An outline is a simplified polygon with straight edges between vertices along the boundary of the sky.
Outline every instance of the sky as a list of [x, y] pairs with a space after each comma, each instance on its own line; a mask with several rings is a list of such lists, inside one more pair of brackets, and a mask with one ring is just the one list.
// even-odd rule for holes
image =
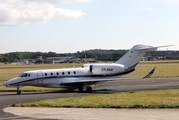
[[0, 0], [0, 53], [4, 53], [22, 51], [39, 52], [48, 52], [50, 51], [58, 53], [73, 53], [79, 51], [93, 49], [128, 49], [137, 44], [142, 44], [154, 46], [173, 45], [172, 47], [159, 49], [160, 50], [179, 50], [179, 0]]

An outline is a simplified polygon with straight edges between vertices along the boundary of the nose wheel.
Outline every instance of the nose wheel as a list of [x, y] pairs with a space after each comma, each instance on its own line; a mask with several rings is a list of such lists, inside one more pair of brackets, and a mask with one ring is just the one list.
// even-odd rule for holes
[[17, 91], [18, 96], [20, 93], [21, 95], [21, 92], [18, 86]]

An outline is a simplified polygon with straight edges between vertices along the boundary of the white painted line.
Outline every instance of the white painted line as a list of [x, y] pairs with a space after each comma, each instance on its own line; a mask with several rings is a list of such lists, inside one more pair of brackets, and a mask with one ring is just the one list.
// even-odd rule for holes
[[84, 110], [82, 111], [87, 110], [89, 109], [80, 109], [76, 110], [70, 110], [58, 112], [48, 113], [45, 114], [58, 114], [68, 112], [80, 111]]
[[24, 118], [21, 116], [22, 117], [18, 116], [20, 117], [10, 117], [4, 118], [0, 118], [0, 120], [13, 119], [20, 118]]

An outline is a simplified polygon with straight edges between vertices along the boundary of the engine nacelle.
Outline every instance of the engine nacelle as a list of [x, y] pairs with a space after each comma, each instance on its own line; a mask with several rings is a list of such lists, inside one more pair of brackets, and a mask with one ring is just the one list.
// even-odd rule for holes
[[102, 74], [103, 75], [107, 75], [120, 73], [125, 71], [125, 69], [124, 65], [118, 64], [94, 64], [92, 65], [91, 66], [90, 64], [89, 69], [92, 74], [101, 75]]

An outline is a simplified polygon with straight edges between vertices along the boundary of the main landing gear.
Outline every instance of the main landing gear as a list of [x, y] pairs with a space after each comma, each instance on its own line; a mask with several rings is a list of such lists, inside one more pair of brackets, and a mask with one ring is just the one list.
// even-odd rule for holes
[[88, 86], [86, 90], [87, 92], [91, 92], [92, 91], [92, 87]]
[[83, 90], [83, 86], [79, 86], [81, 87], [78, 87], [79, 92], [82, 92]]
[[[87, 92], [91, 92], [92, 91], [92, 87], [90, 86], [89, 86], [85, 88]], [[77, 88], [79, 89], [78, 90], [81, 92], [83, 91], [84, 87], [85, 86], [81, 86]]]
[[19, 88], [18, 86], [17, 89], [17, 94], [20, 95], [21, 93], [20, 89]]

